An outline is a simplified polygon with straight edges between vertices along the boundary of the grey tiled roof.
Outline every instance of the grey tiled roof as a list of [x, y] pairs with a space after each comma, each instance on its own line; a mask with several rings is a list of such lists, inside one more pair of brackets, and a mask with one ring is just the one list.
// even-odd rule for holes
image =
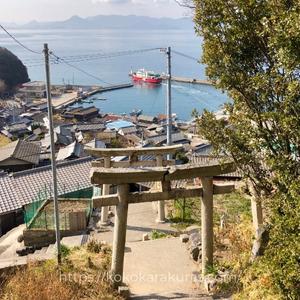
[[29, 163], [37, 165], [39, 163], [40, 147], [38, 144], [19, 140], [17, 140], [5, 146], [0, 148], [0, 162], [10, 158], [18, 159]]
[[80, 131], [93, 131], [104, 130], [106, 128], [104, 124], [98, 123], [95, 124], [93, 123], [89, 124], [80, 124], [74, 125], [74, 129], [76, 129]]
[[84, 153], [84, 146], [81, 144], [77, 142], [75, 142], [71, 144], [64, 148], [61, 148], [59, 151], [56, 159], [59, 161], [65, 160], [73, 156], [78, 158], [86, 156]]
[[119, 130], [119, 134], [121, 132], [126, 135], [128, 134], [132, 134], [137, 132], [137, 128], [135, 126], [131, 126], [133, 127], [122, 128]]
[[[33, 169], [15, 173], [11, 176], [0, 174], [0, 214], [22, 208], [22, 206], [36, 201], [40, 192], [46, 189], [49, 190], [51, 186], [52, 175], [51, 170], [51, 165], [39, 168]], [[91, 157], [84, 158], [57, 164], [58, 194], [60, 195], [71, 192], [90, 187], [92, 186], [90, 181]]]
[[[167, 135], [163, 134], [163, 135], [152, 136], [148, 138], [148, 142], [152, 143], [156, 145], [163, 143], [167, 141]], [[179, 132], [175, 133], [172, 133], [172, 141], [173, 143], [177, 143], [183, 141], [189, 141], [184, 135], [183, 133]]]

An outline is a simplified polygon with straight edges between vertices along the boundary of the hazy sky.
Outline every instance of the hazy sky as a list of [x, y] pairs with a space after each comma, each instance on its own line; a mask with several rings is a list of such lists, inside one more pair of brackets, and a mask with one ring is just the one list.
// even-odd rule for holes
[[17, 23], [26, 22], [33, 20], [43, 20], [47, 21], [52, 20], [64, 20], [74, 15], [78, 15], [82, 17], [91, 16], [102, 14], [117, 14], [126, 15], [131, 14], [152, 16], [159, 17], [180, 17], [186, 15], [186, 10], [176, 4], [174, 0], [0, 0], [0, 22], [13, 22]]

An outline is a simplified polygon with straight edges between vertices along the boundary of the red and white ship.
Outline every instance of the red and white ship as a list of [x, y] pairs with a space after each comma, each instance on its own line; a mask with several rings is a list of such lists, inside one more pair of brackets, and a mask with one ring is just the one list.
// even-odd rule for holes
[[162, 78], [161, 75], [156, 73], [152, 71], [148, 71], [144, 69], [141, 69], [135, 72], [131, 71], [130, 76], [132, 77], [133, 81], [140, 81], [148, 83], [160, 84], [162, 82]]

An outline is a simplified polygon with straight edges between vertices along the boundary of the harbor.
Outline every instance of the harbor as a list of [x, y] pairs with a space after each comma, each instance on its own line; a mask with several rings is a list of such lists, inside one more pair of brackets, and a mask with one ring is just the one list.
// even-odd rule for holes
[[[95, 86], [72, 86], [72, 88], [68, 93], [64, 93], [61, 95], [52, 99], [54, 109], [60, 109], [74, 104], [92, 96], [96, 94], [104, 92], [134, 87], [132, 83], [124, 83], [126, 84], [121, 84], [113, 85], [105, 87]], [[96, 100], [104, 100], [102, 99], [92, 99], [93, 101]], [[61, 87], [63, 86], [59, 86], [57, 87]], [[91, 101], [88, 102], [91, 103]]]
[[[206, 85], [213, 86], [213, 83], [211, 81], [203, 79], [190, 78], [184, 77], [172, 76], [171, 79], [174, 82], [188, 83], [193, 84]], [[168, 79], [164, 76], [163, 79], [165, 81]]]

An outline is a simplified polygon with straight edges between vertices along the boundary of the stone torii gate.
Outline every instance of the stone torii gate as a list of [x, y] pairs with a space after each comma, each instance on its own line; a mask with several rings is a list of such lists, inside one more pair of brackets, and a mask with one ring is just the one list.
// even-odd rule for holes
[[[213, 183], [213, 176], [229, 173], [235, 171], [235, 167], [233, 163], [229, 162], [221, 165], [217, 164], [205, 166], [201, 165], [183, 165], [167, 167], [120, 168], [110, 169], [102, 167], [93, 167], [91, 173], [91, 178], [92, 184], [98, 185], [105, 184], [113, 184], [117, 185], [117, 194], [113, 195], [106, 195], [93, 198], [94, 207], [116, 206], [111, 273], [113, 282], [115, 287], [119, 286], [123, 280], [123, 271], [127, 221], [128, 205], [130, 204], [146, 202], [161, 201], [183, 197], [201, 197], [201, 225], [202, 247], [202, 273], [204, 274], [207, 268], [213, 265], [213, 195], [229, 193], [234, 190], [234, 185], [217, 185]], [[161, 191], [133, 192], [129, 192], [129, 185], [142, 182], [161, 182]], [[202, 185], [197, 187], [175, 188], [171, 188], [171, 181], [176, 180], [189, 179], [200, 178]]]
[[[172, 145], [174, 146], [159, 147], [137, 148], [113, 148], [91, 149], [87, 149], [87, 152], [93, 156], [101, 159], [92, 162], [92, 167], [117, 168], [146, 167], [158, 167], [175, 165], [175, 160], [171, 159], [165, 159], [165, 155], [169, 154], [173, 155], [177, 152], [183, 149], [183, 145]], [[165, 206], [164, 201], [158, 201], [157, 206], [158, 215], [156, 220], [159, 224], [165, 222]], [[101, 224], [106, 226], [108, 219], [108, 206], [104, 206], [101, 211]], [[110, 195], [110, 184], [103, 184], [102, 195]], [[112, 158], [119, 156], [125, 156], [129, 158], [128, 160], [124, 161], [113, 161]], [[143, 160], [138, 160], [143, 156], [153, 156], [155, 159]]]

